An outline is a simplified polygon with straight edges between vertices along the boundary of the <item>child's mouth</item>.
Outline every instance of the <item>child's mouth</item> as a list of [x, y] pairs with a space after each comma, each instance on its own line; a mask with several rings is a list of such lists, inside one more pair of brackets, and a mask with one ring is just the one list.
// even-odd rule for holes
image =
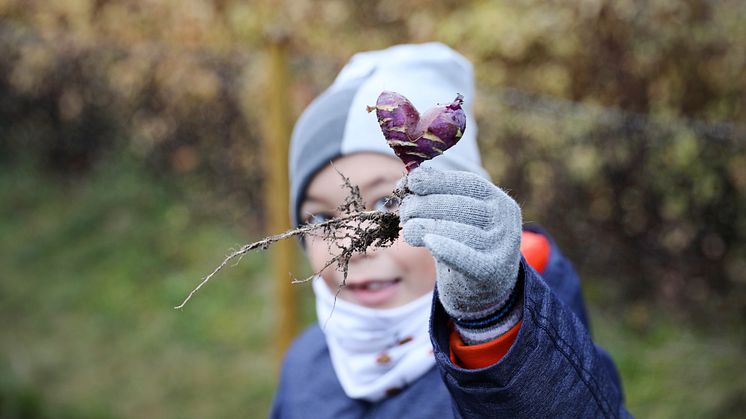
[[370, 307], [376, 307], [384, 305], [394, 298], [399, 284], [402, 278], [396, 278], [392, 280], [372, 280], [355, 283], [350, 283], [346, 285], [346, 289], [351, 293], [353, 297], [359, 304]]

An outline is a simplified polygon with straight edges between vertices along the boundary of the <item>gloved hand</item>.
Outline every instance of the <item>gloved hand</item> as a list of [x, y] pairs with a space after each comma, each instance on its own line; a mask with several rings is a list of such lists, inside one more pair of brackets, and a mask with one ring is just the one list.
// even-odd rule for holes
[[521, 212], [517, 203], [502, 190], [483, 178], [470, 172], [444, 171], [421, 166], [409, 174], [399, 185], [411, 191], [402, 201], [399, 211], [405, 241], [412, 246], [428, 247], [436, 261], [438, 295], [443, 306], [453, 320], [464, 342], [469, 345], [489, 341], [506, 332], [521, 319], [522, 284], [516, 284], [520, 262]]

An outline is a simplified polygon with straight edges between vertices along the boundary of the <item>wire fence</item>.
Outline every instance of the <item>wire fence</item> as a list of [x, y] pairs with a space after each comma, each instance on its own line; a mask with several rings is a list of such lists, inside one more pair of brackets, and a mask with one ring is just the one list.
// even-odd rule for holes
[[[544, 115], [550, 118], [593, 118], [595, 123], [618, 126], [621, 120], [627, 129], [638, 131], [659, 131], [669, 129], [673, 126], [691, 130], [697, 137], [714, 141], [721, 141], [733, 144], [741, 143], [746, 141], [746, 128], [743, 124], [730, 121], [710, 122], [678, 116], [661, 121], [648, 114], [627, 111], [619, 108], [583, 103], [508, 87], [501, 88], [484, 88], [479, 90], [481, 94], [492, 96], [507, 106], [519, 110]], [[655, 138], [664, 139], [663, 135]]]

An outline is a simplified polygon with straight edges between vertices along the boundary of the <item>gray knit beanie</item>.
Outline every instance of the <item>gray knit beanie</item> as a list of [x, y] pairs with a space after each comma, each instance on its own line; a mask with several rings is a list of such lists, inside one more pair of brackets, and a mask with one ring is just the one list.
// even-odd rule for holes
[[444, 154], [422, 164], [440, 169], [470, 171], [488, 177], [482, 166], [476, 141], [477, 127], [472, 112], [474, 93], [473, 66], [461, 55], [439, 42], [415, 45], [400, 45], [377, 51], [364, 52], [354, 55], [341, 71], [331, 86], [311, 103], [301, 115], [293, 130], [289, 156], [290, 198], [291, 221], [297, 226], [301, 220], [299, 210], [308, 184], [316, 172], [338, 157], [359, 152], [374, 152], [395, 156], [388, 146], [378, 125], [375, 115], [366, 111], [366, 105], [374, 105], [379, 94], [385, 90], [395, 91], [407, 97], [421, 113], [435, 104], [451, 103], [459, 92], [464, 96], [467, 125], [462, 139]]

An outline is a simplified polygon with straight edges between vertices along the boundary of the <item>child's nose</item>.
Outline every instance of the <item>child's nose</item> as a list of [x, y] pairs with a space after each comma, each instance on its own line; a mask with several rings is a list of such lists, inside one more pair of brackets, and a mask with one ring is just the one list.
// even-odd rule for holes
[[363, 259], [367, 259], [373, 255], [371, 254], [375, 252], [375, 249], [371, 248], [367, 250], [360, 252], [353, 252], [351, 255], [350, 259], [350, 263], [354, 263], [359, 261]]
[[351, 263], [368, 257], [373, 249], [362, 250], [360, 251], [355, 251], [356, 248], [360, 248], [367, 247], [362, 242], [359, 237], [354, 237], [355, 231], [349, 231], [346, 233], [338, 235], [335, 243], [337, 256], [343, 252], [350, 252], [350, 256], [349, 260]]
[[365, 243], [371, 239], [369, 239], [371, 231], [375, 228], [375, 224], [369, 221], [351, 221], [337, 228], [334, 232], [334, 242], [339, 251], [342, 251], [346, 249], [365, 249], [369, 247], [369, 243]]
[[380, 249], [370, 245], [377, 241], [374, 237], [377, 224], [371, 221], [349, 221], [351, 222], [337, 228], [334, 232], [334, 247], [336, 247], [333, 256], [338, 256], [345, 252], [349, 252], [349, 256], [348, 263], [354, 263], [373, 256]]

